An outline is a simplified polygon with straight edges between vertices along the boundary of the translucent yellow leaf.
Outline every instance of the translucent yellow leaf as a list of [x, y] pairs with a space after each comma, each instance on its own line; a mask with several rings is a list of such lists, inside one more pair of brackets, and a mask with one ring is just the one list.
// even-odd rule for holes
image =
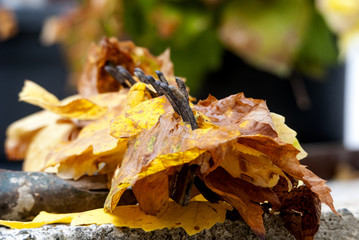
[[[101, 118], [89, 124], [82, 129], [76, 139], [60, 144], [55, 148], [51, 150], [47, 156], [45, 168], [51, 167], [59, 164], [58, 175], [63, 178], [68, 179], [72, 178], [77, 179], [86, 174], [91, 175], [100, 170], [99, 162], [112, 165], [112, 173], [118, 164], [120, 164], [127, 145], [127, 139], [117, 139], [109, 135], [109, 124], [111, 119], [116, 115], [117, 111], [111, 111]], [[109, 171], [111, 171], [109, 168], [105, 168]]]
[[164, 228], [171, 229], [181, 227], [190, 235], [196, 234], [204, 229], [208, 229], [218, 222], [224, 222], [226, 215], [226, 211], [232, 209], [226, 204], [219, 203], [218, 204], [201, 201], [191, 201], [187, 207], [183, 207], [172, 201], [168, 203], [168, 207], [158, 216], [153, 216], [143, 213], [137, 205], [117, 206], [113, 213], [107, 213], [102, 209], [97, 209], [79, 213], [59, 214], [54, 214], [42, 212], [30, 222], [4, 221], [0, 220], [0, 225], [18, 229], [25, 228], [33, 228], [40, 227], [47, 224], [58, 223], [70, 223], [74, 226], [80, 225], [101, 224], [113, 224], [118, 227], [141, 228], [146, 231], [151, 231]]
[[296, 137], [297, 133], [293, 130], [288, 127], [285, 123], [285, 119], [284, 117], [280, 115], [275, 113], [271, 113], [271, 115], [276, 131], [278, 135], [279, 140], [285, 143], [291, 144], [297, 149], [301, 152], [297, 154], [297, 159], [299, 160], [304, 158], [308, 155], [300, 145], [299, 142]]
[[66, 141], [71, 133], [77, 127], [73, 123], [69, 122], [65, 123], [56, 123], [50, 124], [46, 127], [41, 130], [34, 138], [31, 142], [23, 165], [23, 171], [39, 171], [45, 166], [46, 160], [47, 155], [51, 152], [53, 148], [65, 141]]
[[158, 216], [147, 215], [141, 211], [138, 205], [134, 206], [120, 206], [115, 209], [113, 213], [106, 213], [101, 209], [86, 212], [75, 217], [70, 225], [97, 224], [103, 224], [110, 223], [120, 227], [141, 228], [146, 231], [152, 231], [157, 229], [161, 229], [166, 227], [170, 229], [181, 227], [190, 235], [192, 235], [203, 230], [212, 227], [215, 223], [224, 221], [227, 208], [227, 205], [208, 203], [210, 202], [191, 202], [187, 207], [183, 207], [174, 202], [169, 202], [166, 210]]
[[57, 99], [54, 95], [48, 92], [43, 88], [33, 82], [26, 80], [23, 88], [19, 95], [20, 101], [24, 101], [43, 108], [50, 111], [67, 118], [73, 118], [85, 120], [95, 119], [105, 114], [108, 109], [104, 107], [101, 107], [90, 101], [86, 99], [80, 99], [82, 98], [75, 99], [64, 104]]
[[14, 122], [7, 128], [6, 133], [5, 150], [8, 158], [13, 160], [20, 159], [24, 158], [28, 149], [28, 147], [32, 140], [40, 130], [48, 125], [56, 122], [61, 117], [48, 111], [40, 111]]
[[72, 219], [79, 213], [58, 214], [48, 213], [44, 211], [41, 211], [32, 221], [28, 222], [14, 221], [10, 221], [0, 220], [0, 225], [6, 226], [12, 228], [18, 229], [29, 228], [35, 228], [43, 226], [48, 224], [59, 223], [63, 223], [67, 224], [71, 223]]

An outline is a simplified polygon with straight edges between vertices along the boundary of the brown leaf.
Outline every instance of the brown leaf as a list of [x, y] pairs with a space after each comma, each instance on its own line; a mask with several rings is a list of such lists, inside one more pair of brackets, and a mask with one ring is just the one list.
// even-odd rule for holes
[[90, 49], [86, 64], [78, 85], [78, 90], [80, 94], [86, 96], [107, 92], [118, 91], [121, 87], [119, 83], [104, 70], [105, 63], [112, 62], [115, 66], [120, 65], [127, 69], [133, 76], [135, 67], [141, 68], [145, 74], [155, 75], [155, 70], [164, 70], [166, 74], [172, 74], [166, 76], [173, 76], [173, 66], [169, 58], [169, 51], [165, 51], [165, 53], [157, 58], [150, 54], [146, 48], [139, 47], [130, 41], [119, 42], [116, 38], [103, 38], [98, 46], [93, 44]]
[[268, 137], [276, 138], [277, 136], [270, 114], [265, 101], [256, 99], [246, 98], [243, 93], [240, 93], [218, 100], [214, 97], [210, 95], [206, 100], [200, 101], [198, 103], [193, 109], [199, 111], [205, 115], [215, 124], [221, 126], [237, 126], [243, 136], [248, 135], [260, 134]]
[[307, 240], [314, 239], [314, 234], [318, 231], [320, 222], [321, 208], [321, 203], [318, 197], [306, 186], [302, 185], [297, 188], [293, 188], [290, 192], [286, 191], [277, 191], [276, 187], [274, 189], [282, 204], [280, 211], [281, 215], [283, 218], [285, 227], [294, 235], [297, 240]]
[[279, 201], [275, 193], [271, 189], [267, 188], [258, 187], [244, 180], [230, 176], [223, 168], [220, 167], [215, 170], [206, 176], [204, 178], [206, 184], [210, 189], [224, 198], [229, 203], [236, 208], [242, 217], [251, 228], [258, 236], [263, 238], [265, 233], [262, 216], [263, 211], [259, 203], [263, 203], [266, 201], [270, 202], [274, 207], [279, 207], [281, 203]]
[[239, 139], [238, 142], [246, 145], [250, 147], [254, 148], [263, 153], [267, 155], [273, 162], [276, 165], [285, 172], [289, 174], [293, 177], [303, 181], [319, 198], [322, 202], [326, 204], [331, 208], [334, 213], [338, 214], [334, 207], [332, 198], [330, 194], [331, 190], [326, 184], [326, 181], [317, 176], [312, 172], [300, 163], [296, 157], [299, 152], [293, 145], [287, 144], [279, 144], [272, 139], [255, 136], [250, 139]]
[[148, 178], [143, 178], [137, 181], [133, 186], [133, 192], [139, 204], [140, 208], [144, 213], [156, 216], [167, 203], [169, 198], [169, 188], [168, 177], [165, 172], [160, 172], [149, 176]]
[[131, 72], [135, 71], [134, 70], [134, 64], [133, 60], [127, 51], [124, 51], [118, 48], [117, 42], [114, 38], [110, 39], [106, 38], [103, 38], [97, 47], [94, 43], [90, 48], [89, 53], [87, 59], [87, 61], [78, 84], [78, 90], [81, 95], [86, 96], [93, 95], [99, 93], [118, 91], [121, 87], [119, 83], [103, 69], [107, 62], [110, 61], [116, 65], [121, 65]]

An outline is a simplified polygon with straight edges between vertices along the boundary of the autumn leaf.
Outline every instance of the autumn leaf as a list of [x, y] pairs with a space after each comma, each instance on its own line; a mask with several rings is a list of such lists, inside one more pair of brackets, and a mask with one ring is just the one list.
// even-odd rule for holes
[[104, 68], [106, 64], [110, 62], [116, 66], [122, 66], [128, 70], [133, 75], [135, 67], [142, 69], [147, 74], [155, 75], [154, 70], [159, 69], [165, 71], [166, 74], [173, 76], [173, 65], [169, 58], [169, 50], [167, 50], [161, 55], [156, 58], [146, 49], [135, 45], [135, 44], [129, 41], [120, 42], [115, 38], [103, 38], [98, 46], [93, 44], [90, 48], [85, 67], [78, 84], [78, 90], [81, 95], [86, 96], [107, 92], [117, 91], [122, 87], [119, 82], [118, 82], [106, 72]]
[[293, 188], [292, 191], [288, 192], [285, 186], [286, 185], [282, 180], [281, 184], [278, 184], [273, 190], [278, 197], [281, 203], [281, 207], [274, 207], [274, 211], [280, 211], [280, 213], [283, 218], [285, 227], [294, 235], [297, 240], [314, 239], [315, 233], [319, 230], [321, 209], [321, 203], [319, 199], [307, 186], [303, 185]]
[[128, 138], [117, 139], [109, 135], [109, 131], [110, 121], [124, 111], [130, 109], [152, 97], [148, 93], [145, 83], [138, 82], [127, 91], [122, 90], [117, 93], [107, 93], [91, 96], [90, 99], [100, 105], [108, 107], [108, 111], [104, 116], [97, 120], [90, 123], [83, 128], [81, 130], [76, 138], [69, 141], [65, 141], [48, 152], [44, 169], [51, 167], [57, 166], [57, 173], [61, 178], [68, 179], [77, 179], [86, 174], [91, 175], [96, 173], [107, 174], [111, 177], [117, 165], [121, 164], [122, 157], [126, 149]]
[[26, 155], [29, 146], [31, 142], [38, 132], [45, 127], [50, 124], [54, 124], [60, 117], [53, 113], [46, 111], [40, 111], [14, 122], [10, 125], [8, 127], [6, 131], [5, 150], [7, 157], [12, 160], [22, 160]]
[[183, 207], [173, 202], [169, 202], [167, 208], [162, 212], [160, 216], [153, 216], [143, 213], [137, 205], [118, 206], [113, 213], [109, 214], [104, 212], [103, 209], [97, 209], [80, 213], [60, 214], [54, 214], [42, 212], [30, 222], [0, 221], [0, 225], [21, 229], [22, 228], [32, 228], [54, 223], [68, 223], [74, 226], [80, 225], [99, 224], [97, 225], [111, 223], [118, 227], [141, 228], [147, 232], [159, 229], [166, 228], [171, 229], [181, 227], [190, 235], [196, 234], [204, 229], [208, 229], [218, 222], [224, 222], [228, 207], [224, 204], [217, 204], [200, 201], [192, 201], [188, 207]]
[[29, 146], [23, 165], [23, 171], [40, 171], [45, 165], [47, 156], [53, 149], [64, 141], [65, 141], [69, 138], [70, 134], [76, 131], [76, 127], [73, 123], [69, 122], [63, 123], [56, 123], [50, 124], [44, 128], [40, 130], [32, 140]]
[[105, 114], [108, 109], [104, 107], [101, 107], [86, 99], [81, 98], [73, 99], [67, 102], [65, 99], [65, 103], [61, 103], [56, 97], [38, 85], [31, 81], [27, 80], [22, 90], [19, 95], [20, 101], [24, 101], [43, 108], [64, 117], [71, 118], [86, 120], [90, 120], [98, 118]]
[[171, 106], [164, 96], [145, 101], [135, 107], [131, 108], [123, 114], [119, 116], [113, 120], [110, 127], [111, 131], [110, 133], [113, 137], [120, 138], [125, 138], [133, 136], [137, 134], [143, 130], [152, 127], [158, 121], [159, 117], [165, 113], [166, 109], [171, 109]]
[[[274, 205], [280, 205], [275, 193], [270, 191], [278, 182], [281, 177], [287, 180], [289, 191], [291, 187], [291, 181], [285, 175], [289, 174], [304, 181], [313, 192], [325, 203], [332, 207], [332, 200], [325, 181], [316, 176], [298, 162], [297, 156], [300, 152], [300, 147], [295, 140], [295, 133], [289, 131], [280, 117], [272, 117], [266, 106], [264, 101], [245, 98], [242, 93], [218, 100], [211, 96], [206, 100], [193, 107], [198, 129], [192, 130], [189, 124], [182, 122], [180, 117], [172, 110], [165, 112], [153, 127], [145, 129], [129, 141], [127, 150], [121, 166], [116, 170], [112, 181], [112, 186], [104, 207], [109, 211], [114, 209], [124, 190], [130, 186], [145, 189], [153, 175], [155, 182], [166, 175], [170, 178], [174, 174], [174, 169], [188, 163], [200, 165], [198, 174], [210, 189], [232, 205], [242, 214], [244, 219], [259, 237], [264, 235], [264, 230], [262, 216], [262, 210], [259, 204], [268, 201]], [[153, 193], [147, 192], [146, 204], [139, 202], [141, 209], [150, 214], [157, 214], [164, 206], [164, 198], [169, 197], [168, 188], [158, 188]], [[110, 126], [115, 137], [121, 137], [115, 129], [132, 125], [122, 123]], [[243, 181], [249, 184], [247, 188], [254, 191], [252, 195], [239, 190], [243, 185]], [[136, 119], [140, 119], [148, 113], [136, 110]], [[258, 199], [254, 193], [261, 192], [257, 189], [263, 189], [264, 197]], [[168, 179], [163, 177], [162, 184], [167, 185]], [[228, 184], [223, 184], [218, 180], [224, 176], [222, 181]], [[249, 204], [257, 201], [258, 206]], [[155, 199], [154, 195], [165, 197]], [[276, 131], [276, 126], [279, 130], [279, 135]], [[275, 125], [272, 118], [276, 118]], [[139, 124], [131, 124], [135, 127]], [[204, 157], [209, 153], [210, 157]]]

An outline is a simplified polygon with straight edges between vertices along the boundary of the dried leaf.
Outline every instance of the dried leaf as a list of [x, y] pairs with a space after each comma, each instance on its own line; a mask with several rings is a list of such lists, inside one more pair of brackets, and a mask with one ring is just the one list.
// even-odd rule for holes
[[198, 102], [194, 109], [204, 114], [215, 124], [221, 126], [237, 126], [243, 136], [246, 135], [262, 134], [260, 135], [276, 138], [277, 134], [265, 101], [256, 99], [246, 98], [243, 93], [240, 93], [218, 100], [214, 97], [210, 95], [207, 99]]
[[134, 185], [132, 189], [135, 196], [139, 204], [141, 211], [147, 214], [153, 215], [154, 216], [161, 211], [168, 202], [169, 196], [168, 192], [169, 186], [168, 176], [164, 172], [160, 172], [155, 174], [149, 176], [149, 177], [138, 180]]
[[[264, 229], [262, 221], [262, 207], [258, 204], [269, 200], [275, 207], [280, 205], [276, 195], [269, 189], [276, 185], [281, 177], [287, 181], [289, 191], [292, 187], [291, 180], [285, 175], [287, 174], [304, 181], [323, 202], [331, 206], [332, 202], [328, 189], [323, 180], [313, 174], [298, 162], [297, 156], [301, 148], [296, 145], [295, 133], [290, 130], [284, 123], [284, 119], [270, 114], [264, 101], [245, 98], [243, 94], [237, 94], [221, 100], [211, 97], [194, 106], [198, 129], [192, 130], [189, 124], [183, 123], [181, 119], [172, 109], [168, 110], [160, 109], [162, 111], [157, 123], [150, 128], [141, 123], [143, 118], [147, 119], [148, 110], [140, 110], [142, 104], [151, 104], [158, 100], [153, 99], [140, 104], [133, 115], [129, 114], [127, 118], [134, 118], [130, 125], [124, 120], [117, 122], [111, 126], [113, 135], [117, 137], [124, 137], [120, 134], [127, 129], [131, 129], [128, 136], [138, 134], [130, 139], [122, 164], [114, 173], [111, 190], [106, 200], [105, 207], [109, 212], [113, 210], [125, 189], [143, 180], [146, 184], [155, 175], [163, 176], [163, 183], [167, 185], [167, 179], [163, 175], [173, 176], [175, 168], [188, 164], [196, 164], [200, 165], [199, 175], [208, 187], [237, 209], [245, 220], [260, 237], [264, 236]], [[143, 208], [149, 213], [155, 214], [162, 202], [149, 195]], [[167, 197], [168, 193], [168, 188], [159, 188], [160, 193]], [[147, 206], [156, 206], [155, 212], [148, 211]], [[141, 126], [137, 132], [135, 126]], [[117, 128], [122, 130], [117, 132]]]
[[50, 124], [43, 129], [39, 131], [36, 135], [32, 140], [29, 146], [23, 166], [23, 171], [40, 171], [45, 165], [47, 155], [51, 152], [51, 150], [61, 143], [69, 138], [69, 136], [76, 128], [75, 124], [71, 123], [56, 123]]
[[19, 160], [24, 158], [31, 142], [38, 132], [42, 129], [50, 124], [54, 124], [54, 123], [61, 118], [59, 116], [48, 111], [40, 111], [14, 122], [7, 128], [6, 132], [5, 151], [8, 158], [12, 160]]
[[153, 216], [144, 214], [137, 205], [120, 206], [116, 208], [112, 214], [106, 213], [101, 209], [97, 209], [80, 213], [62, 214], [54, 214], [42, 212], [31, 222], [0, 221], [0, 225], [7, 226], [13, 228], [28, 228], [39, 227], [47, 224], [58, 223], [71, 223], [71, 225], [107, 224], [110, 223], [120, 227], [141, 228], [146, 231], [151, 231], [168, 227], [169, 229], [181, 227], [190, 235], [196, 234], [204, 229], [208, 229], [218, 222], [224, 222], [226, 213], [228, 206], [221, 204], [217, 204], [199, 201], [201, 202], [190, 202], [189, 206], [183, 207], [173, 202], [169, 202], [167, 208], [162, 212], [160, 216]]
[[127, 109], [130, 109], [143, 101], [145, 101], [150, 97], [146, 89], [145, 83], [137, 83], [128, 91], [121, 91], [117, 93], [107, 93], [95, 95], [90, 97], [91, 100], [101, 106], [107, 107], [108, 111], [103, 117], [90, 123], [82, 129], [76, 139], [64, 143], [53, 149], [48, 156], [45, 168], [54, 166], [58, 166], [57, 174], [61, 177], [67, 179], [77, 179], [86, 174], [91, 175], [99, 171], [102, 174], [107, 174], [111, 176], [117, 165], [120, 164], [127, 145], [127, 139], [117, 139], [109, 135], [109, 131], [110, 121]]
[[161, 55], [157, 58], [150, 54], [148, 50], [144, 48], [136, 46], [135, 44], [129, 41], [120, 42], [115, 38], [103, 38], [98, 47], [96, 44], [91, 46], [85, 67], [79, 82], [78, 87], [79, 93], [84, 96], [95, 95], [93, 94], [108, 92], [117, 91], [121, 88], [120, 84], [105, 71], [104, 67], [106, 63], [110, 62], [117, 66], [120, 65], [125, 67], [132, 75], [136, 67], [140, 68], [147, 74], [155, 75], [155, 70], [164, 70], [167, 76], [173, 76], [173, 65], [169, 59], [169, 53], [168, 51]]
[[285, 227], [294, 235], [297, 240], [305, 240], [314, 239], [314, 234], [318, 231], [320, 222], [321, 208], [321, 203], [318, 197], [306, 186], [302, 185], [297, 188], [293, 188], [290, 192], [278, 190], [275, 187], [274, 189], [282, 204], [283, 205], [279, 208], [281, 216], [283, 217]]
[[115, 111], [110, 112], [104, 117], [89, 124], [82, 129], [75, 140], [64, 142], [51, 150], [47, 156], [45, 169], [46, 168], [57, 165], [59, 166], [58, 171], [58, 175], [63, 178], [68, 179], [72, 178], [77, 179], [86, 174], [91, 175], [100, 170], [100, 162], [112, 165], [112, 173], [114, 170], [115, 166], [121, 163], [122, 157], [126, 148], [127, 141], [121, 139], [117, 139], [109, 135], [109, 126], [110, 120], [119, 112]]
[[24, 101], [43, 108], [64, 117], [71, 118], [86, 120], [96, 119], [100, 117], [106, 113], [107, 108], [101, 107], [86, 99], [73, 99], [66, 103], [61, 102], [53, 95], [38, 85], [31, 81], [27, 80], [22, 90], [19, 95], [20, 101]]
[[159, 97], [146, 101], [145, 101], [133, 108], [131, 108], [123, 114], [114, 119], [110, 127], [110, 133], [113, 137], [120, 138], [127, 138], [135, 135], [139, 133], [144, 129], [147, 129], [153, 126], [158, 120], [161, 115], [165, 113], [166, 109], [171, 109], [171, 106], [165, 97]]
[[269, 188], [258, 187], [241, 179], [232, 177], [222, 168], [218, 168], [205, 177], [205, 183], [210, 189], [224, 198], [228, 202], [236, 208], [245, 221], [258, 236], [264, 237], [265, 231], [262, 218], [263, 210], [259, 203], [263, 203], [266, 201], [270, 202], [274, 206], [279, 207], [281, 204], [275, 193]]
[[275, 113], [271, 113], [271, 115], [275, 129], [278, 135], [279, 140], [285, 143], [291, 144], [301, 152], [297, 154], [297, 159], [300, 160], [306, 157], [308, 155], [300, 145], [299, 142], [296, 137], [297, 133], [286, 125], [285, 124], [285, 119], [284, 117], [280, 115]]

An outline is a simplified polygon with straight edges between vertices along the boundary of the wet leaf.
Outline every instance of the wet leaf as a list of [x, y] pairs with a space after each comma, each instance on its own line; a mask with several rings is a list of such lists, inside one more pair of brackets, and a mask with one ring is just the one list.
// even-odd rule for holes
[[146, 231], [151, 231], [164, 228], [168, 228], [169, 229], [181, 227], [190, 235], [200, 232], [204, 229], [208, 229], [218, 222], [224, 222], [226, 211], [228, 207], [222, 204], [215, 204], [201, 201], [199, 202], [191, 202], [188, 207], [183, 207], [173, 202], [169, 202], [167, 208], [162, 212], [160, 216], [153, 216], [143, 213], [137, 205], [120, 206], [115, 209], [113, 213], [109, 214], [104, 212], [103, 209], [97, 209], [80, 213], [62, 214], [54, 214], [42, 212], [31, 222], [0, 221], [0, 225], [7, 226], [13, 228], [28, 228], [39, 227], [47, 224], [58, 223], [70, 223], [75, 226], [79, 225], [100, 224], [106, 224], [110, 223], [120, 227], [141, 228]]
[[64, 117], [69, 118], [73, 118], [85, 120], [89, 120], [98, 118], [105, 114], [108, 108], [101, 107], [86, 99], [80, 98], [76, 99], [72, 99], [63, 103], [59, 101], [56, 97], [38, 85], [31, 81], [27, 80], [22, 90], [19, 95], [20, 101], [24, 101], [43, 108]]

